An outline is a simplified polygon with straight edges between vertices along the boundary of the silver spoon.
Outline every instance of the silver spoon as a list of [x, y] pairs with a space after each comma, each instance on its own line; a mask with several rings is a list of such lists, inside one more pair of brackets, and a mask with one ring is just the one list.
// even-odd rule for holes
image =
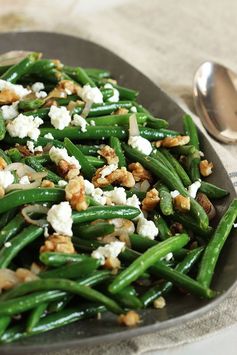
[[237, 143], [237, 74], [225, 67], [215, 62], [208, 61], [201, 64], [194, 76], [193, 95], [195, 108], [205, 127], [211, 135], [220, 141], [226, 143]]

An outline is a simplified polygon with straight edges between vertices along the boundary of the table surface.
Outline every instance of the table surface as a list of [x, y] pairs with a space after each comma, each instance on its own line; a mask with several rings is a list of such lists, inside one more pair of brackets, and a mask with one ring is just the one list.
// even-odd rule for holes
[[[237, 4], [235, 0], [199, 0], [194, 3], [187, 0], [148, 0], [141, 2], [134, 0], [45, 0], [22, 0], [6, 1], [0, 0], [0, 31], [9, 31], [40, 30], [66, 33], [92, 40], [115, 52], [140, 70], [172, 96], [179, 99], [192, 111], [192, 80], [195, 70], [202, 61], [209, 60], [214, 60], [222, 63], [237, 71], [237, 46], [233, 45], [236, 41], [236, 16]], [[222, 355], [224, 351], [228, 355], [236, 354], [237, 339], [236, 334], [237, 326], [232, 318], [232, 327], [223, 329], [191, 344], [175, 346], [175, 340], [167, 350], [158, 351], [152, 342], [151, 346], [136, 345], [130, 348], [127, 353], [165, 354], [183, 355], [215, 352], [216, 355]], [[222, 146], [212, 140], [225, 166], [233, 180], [234, 185], [237, 186], [236, 146]], [[111, 348], [106, 353], [112, 353]]]

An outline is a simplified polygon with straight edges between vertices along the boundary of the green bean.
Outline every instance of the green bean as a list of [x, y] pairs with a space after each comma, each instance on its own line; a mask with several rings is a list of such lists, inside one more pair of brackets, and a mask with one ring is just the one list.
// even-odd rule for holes
[[23, 155], [17, 148], [12, 148], [7, 150], [7, 154], [10, 158], [12, 162], [18, 162], [22, 159]]
[[202, 181], [201, 183], [201, 187], [200, 187], [199, 191], [207, 195], [208, 198], [213, 199], [217, 199], [222, 198], [230, 194], [229, 193], [227, 190], [226, 190], [216, 186], [210, 183]]
[[76, 145], [72, 143], [70, 139], [69, 138], [65, 138], [64, 141], [65, 148], [66, 148], [69, 154], [73, 156], [77, 159], [81, 166], [81, 170], [83, 174], [83, 176], [87, 179], [91, 179], [95, 172], [95, 169], [89, 161], [88, 161], [84, 155]]
[[98, 145], [85, 145], [79, 144], [77, 145], [82, 152], [83, 154], [88, 155], [96, 155], [96, 156], [98, 155], [98, 151], [100, 148], [100, 146]]
[[198, 282], [200, 282], [203, 286], [208, 287], [211, 283], [217, 261], [218, 261], [219, 255], [223, 247], [225, 242], [229, 235], [235, 221], [237, 217], [237, 199], [234, 199], [231, 203], [224, 215], [222, 217], [216, 229], [205, 250], [201, 262], [199, 270], [197, 277]]
[[[115, 103], [92, 104], [88, 117], [93, 117], [105, 115], [108, 115], [120, 108], [124, 108], [129, 109], [132, 107], [132, 102], [130, 101], [119, 101]], [[85, 104], [77, 104], [79, 105], [75, 107], [72, 112], [72, 115], [77, 114], [81, 114], [84, 108]]]
[[97, 224], [81, 225], [76, 225], [74, 229], [73, 228], [73, 232], [76, 237], [77, 234], [80, 238], [87, 239], [94, 239], [113, 233], [115, 229], [114, 225], [109, 223], [95, 223]]
[[133, 90], [116, 84], [111, 83], [113, 87], [117, 89], [119, 91], [120, 99], [131, 100], [131, 101], [135, 100], [138, 94], [138, 91]]
[[54, 267], [58, 267], [64, 265], [68, 263], [77, 263], [88, 259], [88, 256], [83, 254], [70, 254], [54, 252], [44, 252], [40, 254], [39, 258], [42, 263], [48, 266]]
[[104, 159], [98, 158], [93, 156], [85, 155], [85, 156], [88, 161], [92, 166], [97, 168], [102, 167], [106, 164]]
[[86, 73], [90, 76], [93, 76], [98, 78], [99, 79], [105, 78], [109, 78], [111, 75], [109, 71], [108, 70], [93, 68], [85, 68]]
[[21, 100], [18, 105], [19, 110], [27, 111], [34, 110], [39, 108], [44, 104], [45, 100], [41, 99], [23, 99], [25, 100]]
[[19, 190], [11, 192], [4, 196], [1, 200], [0, 209], [0, 213], [6, 212], [7, 211], [12, 208], [14, 208], [25, 204], [35, 202], [33, 203], [40, 202], [59, 202], [63, 200], [64, 199], [64, 195], [65, 193], [63, 189], [55, 188], [32, 188], [34, 189], [24, 190]]
[[200, 164], [200, 155], [198, 151], [197, 151], [191, 155], [190, 154], [187, 158], [187, 167], [188, 173], [192, 182], [194, 182], [200, 179], [199, 162]]
[[[0, 215], [0, 229], [1, 229], [7, 225], [10, 221], [16, 214], [16, 209], [12, 209]], [[0, 232], [0, 237], [1, 235], [1, 230]], [[0, 239], [1, 241], [1, 236]]]
[[45, 312], [48, 306], [48, 303], [46, 302], [44, 303], [42, 303], [37, 306], [32, 310], [27, 319], [26, 328], [26, 332], [29, 333], [30, 333], [35, 326], [39, 323], [40, 319]]
[[44, 120], [45, 120], [49, 117], [48, 114], [50, 109], [48, 108], [43, 107], [30, 111], [24, 112], [24, 115], [29, 116], [39, 117]]
[[182, 155], [190, 155], [194, 153], [195, 153], [196, 149], [194, 145], [185, 145], [183, 146], [179, 146], [170, 148], [170, 152], [175, 154]]
[[29, 69], [29, 74], [41, 74], [43, 72], [48, 72], [50, 70], [55, 68], [55, 64], [52, 60], [46, 59], [40, 59], [33, 63], [31, 67]]
[[62, 178], [50, 170], [45, 168], [39, 161], [38, 159], [35, 159], [35, 157], [28, 157], [24, 159], [25, 163], [31, 167], [38, 172], [47, 172], [47, 174], [45, 178], [57, 184]]
[[173, 215], [175, 221], [177, 221], [183, 225], [183, 226], [189, 230], [193, 231], [196, 235], [199, 235], [203, 237], [208, 237], [212, 234], [213, 230], [213, 229], [210, 225], [208, 228], [204, 229], [199, 226], [192, 217], [182, 213], [176, 212], [175, 211], [174, 217]]
[[0, 339], [1, 337], [5, 332], [11, 322], [11, 317], [7, 316], [4, 316], [0, 317]]
[[[178, 180], [174, 179], [172, 172], [165, 166], [157, 160], [151, 157], [145, 155], [141, 153], [137, 150], [128, 146], [128, 145], [123, 144], [123, 148], [129, 159], [140, 162], [143, 166], [149, 170], [156, 176], [161, 179], [162, 182], [167, 185], [170, 189], [174, 190], [178, 190], [183, 196], [189, 197], [187, 192], [182, 183]], [[208, 217], [203, 209], [197, 202], [197, 201], [190, 197], [191, 212], [195, 217], [200, 225], [200, 227], [204, 230], [208, 228], [209, 222]]]
[[39, 275], [40, 278], [49, 279], [55, 278], [76, 279], [82, 277], [88, 276], [97, 268], [101, 265], [101, 263], [98, 259], [90, 258], [92, 257], [87, 257], [86, 259], [79, 262], [77, 262], [59, 267], [51, 270], [41, 272]]
[[[94, 117], [93, 121], [95, 122], [95, 125], [100, 126], [111, 126], [115, 125], [122, 126], [127, 126], [129, 123], [129, 117], [131, 116], [131, 112], [130, 114], [120, 114], [116, 115], [116, 114], [111, 115]], [[136, 113], [137, 123], [140, 125], [142, 125], [147, 122], [147, 117], [146, 115], [142, 113], [138, 113], [137, 115]]]
[[0, 75], [4, 74], [8, 69], [12, 67], [12, 65], [1, 65], [0, 68]]
[[3, 247], [0, 251], [0, 268], [6, 268], [17, 254], [21, 251], [24, 247], [32, 242], [42, 234], [43, 230], [42, 228], [34, 226], [35, 225], [29, 225], [31, 226], [25, 228], [17, 235], [11, 239], [11, 246], [5, 247], [7, 246], [3, 246]]
[[1, 79], [4, 80], [8, 81], [12, 83], [16, 83], [21, 77], [27, 73], [34, 62], [36, 62], [40, 55], [41, 54], [32, 52], [18, 63], [10, 67], [6, 72], [1, 75]]
[[133, 105], [137, 108], [137, 112], [143, 113], [147, 115], [148, 116], [147, 123], [148, 127], [156, 128], [157, 129], [166, 128], [168, 127], [168, 123], [166, 120], [162, 119], [155, 118], [147, 109], [140, 104], [133, 102]]
[[60, 312], [60, 311], [64, 309], [73, 298], [75, 296], [69, 295], [71, 294], [66, 294], [62, 299], [55, 301], [54, 301], [49, 304], [47, 309], [48, 313]]
[[[113, 298], [124, 307], [128, 308], [129, 309], [140, 309], [142, 308], [142, 304], [140, 300], [137, 296], [135, 289], [130, 285], [129, 285], [119, 292], [117, 294], [113, 295]], [[108, 293], [109, 294], [111, 295], [112, 294]]]
[[[26, 295], [29, 292], [38, 291], [42, 291], [59, 290], [67, 292], [78, 295], [88, 300], [94, 301], [104, 305], [109, 310], [114, 313], [118, 314], [122, 313], [122, 309], [118, 306], [116, 302], [99, 292], [87, 286], [82, 285], [79, 283], [74, 281], [63, 279], [42, 279], [28, 282], [15, 287], [15, 293], [18, 297]], [[16, 303], [15, 299], [10, 300], [6, 301], [0, 303], [0, 315], [6, 315], [19, 313], [19, 310], [16, 312], [19, 302]], [[11, 307], [7, 307], [6, 302], [11, 303]], [[24, 297], [21, 298], [24, 299]]]
[[[25, 221], [21, 213], [19, 213], [13, 218], [1, 229], [0, 234], [0, 247], [5, 243], [11, 239], [13, 237], [21, 230], [25, 223]], [[15, 209], [13, 209], [8, 211], [10, 212], [15, 211]]]
[[[163, 284], [159, 284], [152, 287], [145, 293], [142, 295], [140, 299], [145, 307], [146, 307], [152, 302], [159, 297], [169, 292], [173, 286], [172, 282], [168, 281], [165, 281], [161, 283]], [[203, 248], [198, 248], [193, 250], [188, 252], [188, 253], [182, 262], [181, 262], [176, 266], [176, 270], [180, 272], [181, 273], [187, 274], [199, 258], [203, 250]]]
[[187, 187], [190, 185], [191, 185], [191, 181], [189, 177], [186, 172], [180, 164], [172, 155], [167, 149], [162, 149], [162, 153], [174, 168], [176, 172], [180, 178], [186, 188]]
[[3, 116], [2, 111], [0, 111], [0, 141], [4, 139], [6, 133], [5, 122]]
[[173, 214], [174, 213], [172, 199], [169, 189], [163, 184], [159, 182], [154, 186], [158, 189], [159, 193], [160, 201], [160, 208], [163, 215], [168, 216]]
[[159, 214], [155, 212], [153, 216], [153, 220], [155, 224], [159, 231], [159, 238], [162, 240], [164, 240], [172, 236], [172, 234], [166, 222], [163, 217]]
[[164, 166], [169, 169], [172, 174], [174, 179], [179, 182], [179, 184], [183, 186], [183, 183], [180, 178], [175, 169], [168, 159], [163, 155], [160, 149], [157, 149], [154, 153], [154, 150], [151, 155], [151, 157], [156, 159]]
[[87, 210], [79, 212], [74, 212], [72, 216], [74, 224], [88, 222], [98, 219], [110, 219], [117, 218], [132, 219], [136, 217], [140, 214], [140, 210], [134, 207], [128, 206], [92, 206], [94, 207], [89, 207]]
[[132, 189], [124, 191], [126, 192], [126, 194], [127, 198], [131, 197], [135, 194], [139, 199], [139, 200], [143, 200], [145, 197], [146, 196], [146, 192], [142, 191], [139, 190], [135, 188], [130, 188]]
[[122, 149], [121, 145], [120, 140], [116, 137], [111, 136], [110, 139], [110, 145], [114, 150], [119, 160], [118, 164], [119, 168], [124, 167], [126, 167], [126, 160], [123, 152]]
[[75, 78], [80, 84], [84, 85], [88, 84], [92, 87], [94, 87], [96, 86], [94, 82], [88, 75], [84, 69], [80, 67], [76, 67], [75, 70]]
[[91, 304], [89, 305], [83, 306], [65, 309], [55, 314], [51, 314], [41, 319], [37, 325], [32, 329], [30, 334], [25, 331], [23, 324], [17, 325], [7, 330], [5, 334], [1, 337], [0, 342], [7, 343], [21, 339], [22, 339], [30, 335], [39, 334], [50, 330], [55, 329], [82, 319], [89, 318], [97, 315], [97, 314], [105, 311], [105, 306]]
[[126, 286], [130, 284], [134, 281], [145, 271], [158, 260], [165, 256], [170, 252], [173, 252], [181, 248], [188, 243], [189, 239], [187, 235], [183, 234], [166, 240], [150, 248], [146, 251], [140, 256], [131, 264], [123, 271], [117, 276], [116, 276], [114, 281], [110, 285], [108, 289], [112, 293], [116, 293], [123, 289]]
[[12, 163], [11, 159], [10, 158], [6, 153], [6, 152], [1, 149], [0, 150], [0, 157], [4, 159], [7, 164], [8, 165]]

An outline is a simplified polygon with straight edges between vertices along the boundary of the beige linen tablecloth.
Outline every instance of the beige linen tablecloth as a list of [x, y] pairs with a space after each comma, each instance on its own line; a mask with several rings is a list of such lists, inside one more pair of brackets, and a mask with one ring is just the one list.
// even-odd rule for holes
[[[200, 0], [195, 2], [188, 0], [148, 0], [144, 1], [130, 0], [24, 0], [5, 1], [0, 0], [0, 31], [19, 30], [40, 30], [61, 32], [78, 36], [97, 42], [118, 54], [145, 74], [177, 100], [184, 107], [193, 110], [192, 103], [192, 80], [194, 71], [201, 62], [208, 59], [218, 61], [237, 71], [236, 20], [237, 2], [233, 0]], [[64, 351], [63, 354], [130, 354], [141, 353], [154, 349], [163, 349], [198, 339], [217, 330], [231, 325], [237, 322], [237, 289], [235, 289], [224, 302], [200, 319], [187, 322], [177, 329], [173, 328], [142, 336], [115, 344], [108, 344], [83, 348], [72, 351]], [[231, 146], [221, 145], [209, 137], [237, 189], [237, 146]], [[195, 118], [197, 124], [200, 125], [199, 120]]]

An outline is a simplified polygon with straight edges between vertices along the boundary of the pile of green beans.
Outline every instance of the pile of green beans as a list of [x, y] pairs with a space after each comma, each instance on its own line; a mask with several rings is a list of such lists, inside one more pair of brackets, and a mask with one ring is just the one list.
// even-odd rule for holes
[[[182, 289], [196, 297], [207, 299], [215, 298], [216, 292], [212, 288], [212, 281], [219, 256], [237, 218], [237, 199], [233, 200], [215, 228], [203, 207], [196, 198], [191, 197], [188, 189], [192, 183], [200, 180], [199, 192], [204, 194], [215, 204], [215, 200], [225, 198], [229, 192], [201, 178], [199, 167], [201, 159], [198, 131], [191, 117], [186, 114], [183, 118], [183, 133], [170, 129], [168, 121], [162, 118], [157, 118], [137, 101], [138, 94], [136, 90], [119, 85], [108, 70], [93, 68], [72, 67], [51, 59], [41, 59], [40, 53], [31, 53], [15, 65], [0, 67], [0, 78], [13, 84], [20, 84], [29, 89], [37, 82], [43, 83], [46, 94], [40, 97], [33, 93], [28, 96], [19, 98], [17, 106], [18, 114], [41, 118], [43, 123], [39, 128], [40, 133], [33, 147], [42, 146], [39, 150], [30, 151], [28, 141], [33, 141], [27, 136], [11, 136], [8, 127], [9, 120], [4, 117], [4, 110], [0, 109], [0, 172], [10, 165], [15, 185], [10, 189], [1, 186], [0, 219], [0, 278], [9, 274], [15, 277], [13, 284], [0, 281], [0, 344], [8, 343], [51, 330], [108, 311], [120, 316], [131, 310], [135, 312], [153, 306], [154, 301], [170, 292], [178, 292]], [[69, 199], [72, 207], [72, 237], [62, 234], [60, 238], [70, 244], [71, 250], [54, 240], [56, 231], [44, 215], [51, 207]], [[82, 115], [86, 121], [85, 129], [70, 123], [62, 129], [55, 128], [52, 122], [50, 105], [55, 105], [63, 111], [67, 110], [72, 120], [75, 114]], [[140, 136], [151, 143], [152, 151], [149, 155], [143, 153], [142, 147], [135, 148], [129, 145], [130, 129], [130, 118], [133, 113], [136, 117]], [[104, 246], [109, 247], [113, 241], [124, 241], [124, 247], [116, 257], [105, 255], [103, 259], [94, 257]], [[79, 173], [73, 164], [64, 161], [55, 163], [50, 152], [52, 146], [61, 149], [80, 164]], [[80, 91], [85, 85], [101, 92], [102, 103], [87, 102]], [[174, 138], [181, 135], [189, 136], [188, 144], [163, 148], [162, 142], [166, 137]], [[185, 211], [178, 209], [171, 194], [175, 189], [190, 203], [190, 210]], [[145, 230], [139, 230], [138, 224], [144, 216], [158, 231], [154, 238]], [[152, 209], [144, 209], [145, 201], [151, 189], [156, 189], [159, 199]], [[111, 158], [115, 159], [117, 179], [113, 180], [113, 172], [101, 179], [101, 169], [110, 163]], [[119, 187], [124, 188], [127, 203], [110, 200], [110, 194]], [[22, 175], [18, 167], [26, 169], [25, 175], [34, 182], [24, 190], [19, 184]], [[132, 170], [132, 163], [140, 163], [142, 170], [141, 176]], [[102, 152], [106, 144], [114, 154], [109, 156]], [[78, 189], [79, 176], [88, 181]], [[121, 177], [121, 172], [130, 178], [130, 184]], [[83, 208], [77, 203], [84, 196]], [[68, 191], [69, 181], [74, 192]], [[69, 85], [71, 90], [65, 90], [63, 85]], [[131, 205], [128, 199], [139, 201]], [[26, 279], [22, 278], [21, 273], [27, 273]], [[87, 189], [93, 183], [92, 193]], [[122, 198], [120, 191], [116, 199]], [[30, 214], [26, 215], [26, 205]], [[71, 192], [74, 198], [69, 198]]]

